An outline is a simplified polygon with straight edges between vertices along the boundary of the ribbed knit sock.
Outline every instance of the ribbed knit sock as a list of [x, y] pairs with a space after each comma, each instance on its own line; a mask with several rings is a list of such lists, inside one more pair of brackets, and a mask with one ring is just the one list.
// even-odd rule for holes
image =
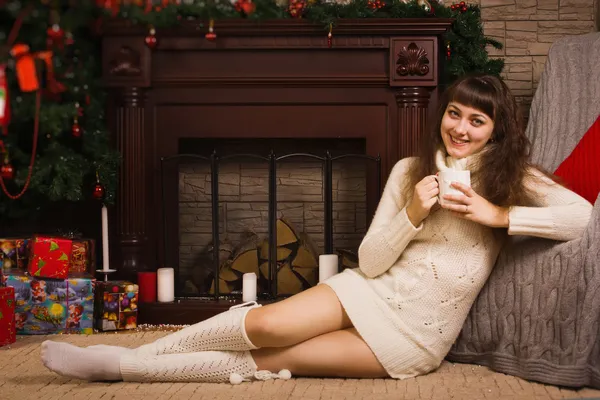
[[153, 342], [134, 349], [138, 356], [149, 356], [179, 353], [189, 353], [218, 350], [223, 351], [243, 351], [257, 349], [251, 342], [247, 335], [245, 328], [246, 315], [252, 308], [261, 307], [254, 302], [234, 306], [229, 310], [161, 338]]
[[120, 363], [121, 356], [108, 352], [102, 352], [97, 350], [81, 348], [65, 343], [49, 341], [44, 341], [41, 346], [41, 358], [44, 365], [53, 372], [66, 377], [92, 381], [117, 381], [121, 380]]
[[88, 349], [101, 351], [112, 354], [123, 355], [133, 351], [135, 350], [130, 348], [119, 346], [114, 346], [110, 345], [98, 344], [99, 345], [94, 345], [86, 347]]
[[146, 382], [224, 382], [239, 383], [243, 380], [248, 380], [254, 376], [257, 371], [257, 367], [249, 351], [206, 351], [193, 353], [169, 354], [154, 356], [141, 356], [134, 354], [128, 354], [121, 357], [120, 365], [123, 381]]

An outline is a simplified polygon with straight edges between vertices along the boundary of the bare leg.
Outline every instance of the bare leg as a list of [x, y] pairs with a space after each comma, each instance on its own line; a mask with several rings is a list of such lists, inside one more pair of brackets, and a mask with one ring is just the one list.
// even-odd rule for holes
[[293, 345], [322, 334], [338, 330], [352, 327], [351, 322], [340, 303], [335, 293], [329, 286], [319, 285], [279, 302], [265, 306], [252, 308], [246, 307], [228, 311], [147, 344], [134, 349], [129, 349], [111, 346], [92, 346], [93, 349], [118, 355], [122, 355], [134, 352], [139, 355], [153, 355], [196, 352], [213, 350], [240, 351], [255, 349], [259, 347], [281, 347]]
[[295, 376], [337, 377], [358, 378], [383, 378], [389, 376], [354, 327], [321, 335], [296, 345], [283, 348], [262, 348], [251, 352], [259, 370], [278, 371], [282, 369], [288, 369]]
[[353, 326], [337, 297], [334, 291], [328, 285], [319, 285], [279, 302], [250, 310], [246, 316], [245, 327], [249, 339], [257, 347], [281, 347], [293, 345], [323, 334], [348, 328]]

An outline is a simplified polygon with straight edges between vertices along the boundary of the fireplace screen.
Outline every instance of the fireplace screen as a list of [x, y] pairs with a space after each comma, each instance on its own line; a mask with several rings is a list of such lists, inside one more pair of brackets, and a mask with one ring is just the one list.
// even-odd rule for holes
[[[254, 272], [258, 276], [257, 287], [258, 297], [264, 299], [292, 295], [315, 285], [318, 281], [318, 255], [323, 254], [339, 254], [339, 269], [357, 266], [357, 249], [367, 229], [367, 180], [376, 175], [374, 189], [380, 194], [381, 168], [380, 158], [337, 150], [323, 151], [322, 155], [305, 152], [279, 154], [272, 151], [265, 156], [257, 153], [220, 154], [214, 150], [211, 155], [183, 154], [161, 159], [164, 246], [165, 264], [174, 264], [176, 273], [176, 297], [181, 298], [241, 298], [243, 273]], [[177, 241], [167, 234], [169, 225], [177, 222]], [[176, 196], [169, 196], [168, 190], [176, 186], [167, 184], [169, 179], [178, 179]], [[174, 206], [178, 209], [178, 213], [169, 214], [167, 208]], [[179, 215], [173, 222], [167, 215]]]

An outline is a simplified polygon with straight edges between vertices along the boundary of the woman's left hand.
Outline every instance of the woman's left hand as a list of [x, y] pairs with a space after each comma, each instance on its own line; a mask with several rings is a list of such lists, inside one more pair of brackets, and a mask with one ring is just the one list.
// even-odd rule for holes
[[449, 200], [457, 204], [445, 203], [442, 207], [451, 211], [457, 216], [469, 220], [491, 227], [508, 227], [509, 223], [508, 208], [499, 207], [493, 204], [478, 194], [470, 187], [458, 182], [452, 182], [451, 187], [457, 189], [463, 193], [462, 195], [455, 195], [447, 194], [443, 196], [445, 200]]

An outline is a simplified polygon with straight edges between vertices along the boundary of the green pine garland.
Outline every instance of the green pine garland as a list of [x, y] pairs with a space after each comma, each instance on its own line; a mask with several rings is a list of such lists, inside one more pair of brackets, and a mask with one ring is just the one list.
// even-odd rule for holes
[[[455, 10], [431, 0], [433, 11], [427, 11], [414, 0], [407, 3], [397, 0], [383, 0], [383, 7], [378, 9], [368, 8], [368, 0], [352, 0], [345, 5], [317, 0], [308, 2], [303, 14], [305, 20], [321, 25], [326, 32], [332, 23], [335, 32], [336, 21], [342, 19], [377, 18], [454, 18], [453, 28], [444, 35], [444, 46], [449, 42], [452, 55], [446, 63], [444, 82], [450, 82], [466, 73], [480, 72], [498, 75], [502, 72], [504, 64], [503, 60], [489, 58], [485, 46], [490, 45], [497, 49], [503, 48], [501, 43], [484, 35], [479, 7], [475, 5], [468, 6], [466, 11]], [[118, 15], [143, 25], [152, 26], [158, 29], [180, 25], [180, 19], [212, 20], [235, 19], [244, 18], [249, 20], [262, 21], [272, 19], [292, 19], [286, 7], [279, 6], [272, 0], [252, 0], [257, 7], [251, 15], [245, 16], [238, 12], [229, 0], [201, 1], [196, 0], [193, 4], [170, 4], [163, 8], [146, 12], [142, 6], [122, 6]]]

